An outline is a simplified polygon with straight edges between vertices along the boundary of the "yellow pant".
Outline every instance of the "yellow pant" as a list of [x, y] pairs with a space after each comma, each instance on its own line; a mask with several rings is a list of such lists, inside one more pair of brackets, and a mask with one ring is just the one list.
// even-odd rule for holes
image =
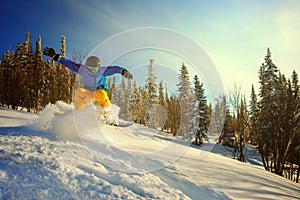
[[74, 98], [75, 108], [81, 110], [79, 109], [83, 109], [87, 106], [88, 102], [94, 102], [98, 105], [102, 107], [108, 106], [111, 105], [110, 101], [106, 92], [107, 91], [100, 89], [102, 90], [91, 91], [84, 88], [79, 88], [75, 90], [75, 94]]

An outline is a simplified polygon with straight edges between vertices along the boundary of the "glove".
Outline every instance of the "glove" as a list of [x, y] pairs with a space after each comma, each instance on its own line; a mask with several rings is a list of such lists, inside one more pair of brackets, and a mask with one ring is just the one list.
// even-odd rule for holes
[[133, 77], [131, 73], [127, 70], [126, 69], [123, 69], [122, 68], [121, 73], [125, 78], [132, 79]]
[[54, 49], [52, 48], [46, 47], [46, 49], [45, 47], [43, 51], [44, 55], [51, 57], [52, 59], [53, 57], [53, 60], [57, 61], [60, 55], [61, 54], [56, 54]]

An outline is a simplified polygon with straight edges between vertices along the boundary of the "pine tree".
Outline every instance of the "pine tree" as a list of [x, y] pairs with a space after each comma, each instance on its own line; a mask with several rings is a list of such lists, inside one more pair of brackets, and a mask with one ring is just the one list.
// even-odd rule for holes
[[[209, 125], [212, 119], [212, 114], [213, 112], [212, 105], [210, 102], [208, 106], [208, 112], [207, 110], [208, 114], [208, 119]], [[208, 133], [209, 131], [209, 127], [210, 127], [208, 124]]]
[[[19, 105], [20, 106], [25, 107], [30, 110], [30, 107], [27, 106], [28, 104], [28, 98], [30, 94], [26, 94], [31, 91], [30, 90], [28, 82], [28, 75], [29, 73], [27, 72], [24, 51], [24, 45], [23, 43], [19, 43], [16, 51], [15, 58], [13, 58], [7, 66], [8, 77], [8, 83], [7, 87], [8, 91], [7, 90], [9, 106], [10, 104], [12, 107], [12, 109], [17, 109]], [[25, 98], [27, 101], [25, 102], [24, 103]]]
[[[299, 107], [297, 110], [297, 105], [299, 106], [299, 96], [295, 97], [291, 81], [286, 79], [284, 75], [282, 75], [272, 61], [270, 51], [268, 48], [265, 60], [260, 69], [260, 98], [258, 110], [257, 124], [258, 142], [258, 147], [261, 154], [264, 166], [266, 170], [269, 170], [279, 175], [283, 175], [283, 171], [287, 161], [296, 150], [294, 145], [299, 137], [299, 129], [294, 127], [299, 127], [299, 120], [297, 123], [297, 116], [299, 118]], [[294, 79], [292, 75], [292, 82], [297, 82], [298, 78]], [[294, 84], [296, 89], [298, 84]]]
[[119, 100], [117, 105], [120, 107], [120, 111], [119, 116], [120, 118], [126, 120], [127, 118], [127, 107], [126, 90], [126, 82], [124, 76], [122, 76], [121, 86], [119, 92], [119, 98], [118, 98]]
[[163, 85], [163, 81], [161, 80], [159, 84], [159, 90], [158, 103], [165, 109], [167, 108], [167, 104], [166, 100], [165, 93]]
[[209, 123], [208, 108], [205, 93], [204, 95], [204, 91], [203, 84], [200, 84], [197, 74], [194, 77], [194, 89], [196, 100], [198, 101], [198, 105], [197, 108], [199, 116], [198, 122], [196, 126], [198, 127], [196, 135], [196, 139], [195, 144], [201, 144], [206, 136], [208, 129]]
[[[71, 91], [71, 78], [69, 70], [67, 68], [60, 64], [59, 63], [56, 71], [57, 83], [57, 89], [56, 93], [57, 97], [56, 96], [57, 100], [65, 101], [65, 102], [69, 103], [71, 102], [70, 97], [72, 96]], [[60, 53], [62, 56], [66, 56], [66, 40], [65, 36], [62, 36], [61, 41], [61, 46]]]
[[130, 98], [129, 105], [129, 111], [130, 117], [133, 122], [138, 123], [137, 116], [137, 111], [138, 111], [137, 107], [138, 103], [137, 103], [138, 101], [139, 91], [136, 85], [136, 81], [134, 81], [133, 88], [133, 92]]
[[154, 71], [154, 60], [152, 59], [150, 59], [150, 63], [148, 67], [148, 77], [146, 80], [146, 86], [147, 94], [148, 98], [145, 104], [145, 106], [147, 110], [146, 120], [147, 122], [147, 126], [151, 128], [157, 128], [155, 124], [155, 123], [157, 119], [156, 113], [151, 109], [158, 104], [157, 85], [156, 80], [157, 82], [157, 78]]
[[44, 94], [43, 93], [44, 75], [44, 63], [42, 55], [41, 38], [42, 37], [38, 37], [38, 39], [36, 43], [36, 50], [34, 62], [34, 81], [35, 89], [34, 87], [35, 95], [35, 111], [38, 112], [41, 110], [43, 105], [47, 105], [45, 104], [47, 103], [43, 102], [43, 98]]
[[[281, 116], [283, 121], [281, 126], [282, 134], [284, 138], [281, 138], [281, 142], [283, 140], [285, 145], [284, 151], [282, 152], [281, 160], [278, 159], [282, 165], [279, 165], [283, 168], [286, 162], [287, 161], [294, 164], [298, 164], [297, 174], [294, 179], [293, 174], [290, 178], [291, 180], [295, 179], [297, 183], [299, 179], [300, 161], [300, 125], [300, 100], [298, 80], [298, 75], [293, 70], [292, 79], [287, 81], [285, 91], [286, 89], [285, 95], [282, 94], [281, 97], [286, 97], [280, 101], [284, 104], [285, 112]], [[279, 172], [284, 169], [279, 169]], [[293, 165], [292, 166], [293, 169]]]
[[[189, 98], [188, 105], [188, 109], [186, 113], [188, 113], [188, 116], [185, 117], [188, 117], [190, 119], [189, 124], [188, 130], [188, 134], [187, 136], [189, 140], [190, 141], [198, 145], [200, 145], [202, 142], [202, 138], [200, 138], [200, 132], [199, 121], [200, 117], [199, 106], [199, 102], [196, 97], [196, 95], [192, 94]], [[195, 138], [195, 141], [192, 141], [193, 138]]]
[[259, 75], [260, 83], [260, 90], [259, 94], [260, 98], [259, 107], [260, 111], [259, 118], [260, 124], [258, 132], [259, 136], [262, 140], [262, 155], [263, 161], [267, 170], [270, 170], [269, 161], [269, 157], [273, 152], [275, 143], [274, 142], [274, 134], [276, 131], [274, 125], [274, 119], [273, 121], [274, 115], [275, 107], [274, 96], [275, 92], [274, 88], [278, 78], [277, 72], [278, 72], [277, 66], [274, 65], [271, 58], [271, 54], [269, 49], [267, 49], [267, 54], [265, 57], [265, 61], [262, 65], [260, 69]]
[[133, 89], [134, 92], [133, 93], [131, 96], [129, 106], [130, 117], [133, 122], [141, 124], [146, 125], [145, 117], [146, 115], [146, 111], [145, 102], [147, 98], [147, 92], [140, 87], [138, 88], [137, 89], [136, 82], [134, 82]]
[[244, 151], [245, 145], [245, 141], [247, 141], [247, 135], [246, 128], [248, 121], [247, 107], [245, 98], [243, 98], [239, 101], [241, 101], [240, 106], [237, 117], [238, 133], [236, 136], [236, 145], [239, 153], [238, 156], [238, 160], [242, 162], [246, 162]]
[[186, 138], [188, 136], [191, 118], [193, 114], [188, 112], [190, 112], [193, 110], [190, 106], [196, 106], [194, 105], [189, 104], [189, 102], [192, 98], [192, 90], [191, 85], [189, 80], [189, 76], [187, 68], [183, 62], [180, 72], [179, 77], [179, 82], [177, 85], [179, 94], [178, 95], [178, 99], [180, 103], [181, 111], [180, 130], [181, 135]]
[[169, 131], [170, 131], [170, 123], [171, 125], [169, 115], [170, 110], [169, 105], [170, 105], [170, 101], [168, 92], [168, 88], [166, 85], [165, 90], [165, 99], [166, 105], [165, 109], [166, 107], [167, 116], [165, 124], [163, 128], [164, 130]]
[[131, 79], [127, 79], [127, 87], [125, 96], [126, 100], [126, 113], [125, 120], [126, 120], [130, 121], [131, 119], [130, 118], [130, 114], [129, 109], [131, 96], [133, 92], [132, 83], [131, 84]]
[[119, 100], [118, 97], [119, 92], [118, 89], [116, 81], [116, 76], [113, 76], [113, 81], [112, 79], [111, 87], [109, 87], [109, 92], [111, 103], [115, 104], [117, 105]]
[[25, 86], [26, 93], [25, 104], [28, 111], [32, 110], [30, 109], [35, 109], [37, 100], [36, 102], [35, 87], [35, 77], [34, 61], [32, 49], [31, 40], [31, 35], [28, 31], [27, 36], [27, 37], [24, 44], [24, 50], [21, 61], [20, 66], [26, 70], [26, 76], [27, 74]]
[[1, 64], [1, 76], [2, 74], [1, 81], [1, 86], [2, 90], [1, 95], [1, 103], [5, 106], [9, 108], [12, 104], [12, 101], [15, 91], [13, 87], [15, 81], [12, 79], [14, 78], [13, 73], [13, 66], [16, 61], [15, 60], [15, 55], [13, 51], [6, 51], [8, 52], [4, 53], [3, 58]]
[[293, 71], [291, 79], [289, 86], [290, 92], [287, 99], [291, 100], [290, 117], [289, 119], [291, 124], [290, 131], [291, 129], [291, 136], [289, 141], [289, 145], [287, 150], [290, 150], [290, 153], [288, 155], [288, 161], [297, 165], [298, 167], [295, 171], [295, 173], [290, 173], [295, 175], [296, 176], [289, 179], [294, 180], [298, 183], [299, 182], [300, 172], [300, 86], [298, 82], [298, 74], [294, 71]]
[[[261, 140], [258, 135], [258, 116], [259, 112], [258, 105], [258, 101], [257, 96], [254, 89], [254, 88], [253, 84], [252, 87], [250, 101], [250, 123], [249, 121], [250, 127], [250, 137], [251, 143], [256, 144]], [[262, 146], [260, 145], [259, 145], [260, 147]]]
[[179, 76], [179, 83], [177, 84], [179, 95], [179, 99], [182, 98], [186, 98], [190, 96], [192, 91], [191, 85], [189, 81], [189, 76], [187, 68], [183, 62], [182, 65]]
[[158, 103], [157, 88], [157, 82], [156, 84], [157, 78], [154, 69], [154, 60], [152, 59], [150, 59], [150, 63], [148, 67], [148, 77], [146, 81], [146, 87], [148, 95], [148, 99], [146, 105], [147, 103], [147, 107], [151, 107], [153, 105]]
[[172, 95], [171, 94], [168, 106], [168, 110], [167, 117], [169, 121], [170, 132], [174, 135], [173, 136], [177, 135], [179, 131], [179, 128], [181, 116], [180, 104], [176, 96]]
[[167, 112], [168, 108], [167, 101], [165, 94], [164, 88], [163, 85], [163, 81], [161, 80], [159, 84], [159, 89], [158, 102], [161, 107], [162, 111], [159, 113], [163, 114], [160, 116], [160, 120], [158, 120], [162, 123], [163, 122], [162, 126], [162, 130], [166, 129], [167, 116]]
[[55, 103], [56, 101], [56, 66], [55, 66], [48, 60], [47, 59], [44, 63], [45, 69], [44, 67], [43, 80], [42, 90], [43, 92], [43, 98], [42, 107], [46, 106], [49, 103]]

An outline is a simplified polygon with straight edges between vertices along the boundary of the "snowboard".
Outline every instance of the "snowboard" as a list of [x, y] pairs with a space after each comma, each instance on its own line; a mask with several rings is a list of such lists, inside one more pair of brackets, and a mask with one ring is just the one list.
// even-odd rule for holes
[[116, 126], [119, 127], [129, 127], [133, 125], [135, 123], [131, 122], [120, 120], [118, 125]]

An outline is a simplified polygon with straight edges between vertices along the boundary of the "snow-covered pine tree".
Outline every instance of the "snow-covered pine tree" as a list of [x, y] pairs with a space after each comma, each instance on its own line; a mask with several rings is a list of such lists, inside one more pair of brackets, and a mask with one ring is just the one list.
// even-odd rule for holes
[[249, 112], [249, 116], [250, 138], [249, 137], [251, 143], [253, 144], [257, 144], [257, 142], [261, 139], [259, 139], [257, 134], [258, 124], [258, 112], [259, 114], [258, 105], [258, 101], [257, 96], [255, 92], [254, 86], [252, 85], [250, 100], [250, 103], [249, 108], [250, 108]]
[[129, 111], [130, 117], [133, 122], [138, 123], [137, 117], [138, 107], [137, 108], [138, 103], [137, 103], [138, 101], [139, 91], [136, 84], [136, 81], [134, 81], [132, 91], [133, 89], [133, 92], [130, 98], [129, 105]]
[[148, 97], [146, 103], [145, 101], [145, 105], [147, 112], [146, 118], [147, 124], [147, 126], [151, 128], [156, 128], [155, 123], [157, 117], [155, 112], [151, 111], [151, 108], [157, 104], [158, 104], [157, 85], [157, 78], [154, 69], [154, 60], [152, 59], [150, 59], [150, 63], [148, 67], [148, 77], [146, 80], [146, 87], [147, 95]]
[[181, 111], [180, 130], [179, 129], [180, 135], [181, 135], [186, 138], [187, 137], [188, 137], [191, 118], [193, 114], [188, 112], [194, 110], [188, 107], [192, 105], [188, 103], [191, 99], [192, 92], [192, 88], [189, 80], [189, 76], [187, 68], [183, 62], [182, 65], [179, 76], [179, 82], [177, 85], [179, 94], [178, 95], [178, 99], [180, 103]]
[[197, 75], [195, 75], [194, 78], [194, 89], [196, 100], [199, 102], [198, 107], [199, 118], [197, 126], [199, 127], [195, 137], [195, 144], [201, 144], [206, 136], [208, 130], [209, 122], [208, 109], [207, 102], [204, 89], [203, 87], [203, 83], [200, 84], [199, 79]]
[[209, 122], [208, 129], [208, 133], [209, 131], [209, 126], [212, 118], [213, 108], [212, 110], [212, 105], [213, 104], [209, 103], [208, 108], [208, 124]]
[[263, 161], [267, 170], [270, 170], [269, 156], [273, 153], [274, 148], [274, 134], [276, 131], [274, 125], [274, 117], [277, 115], [274, 113], [276, 104], [274, 100], [275, 90], [275, 84], [278, 79], [278, 70], [276, 65], [272, 62], [270, 49], [268, 47], [264, 62], [260, 68], [259, 75], [260, 89], [259, 94], [260, 100], [259, 105], [260, 113], [258, 118], [260, 123], [258, 131], [259, 136], [262, 140], [262, 144], [263, 146], [259, 149], [263, 149], [263, 152], [261, 153]]
[[[276, 153], [273, 154], [275, 158], [274, 167], [275, 174], [282, 175], [287, 161], [292, 154], [299, 152], [299, 149], [297, 152], [297, 146], [294, 145], [300, 142], [296, 140], [300, 137], [296, 135], [300, 135], [299, 128], [300, 123], [299, 116], [299, 95], [295, 97], [293, 89], [296, 85], [292, 85], [290, 80], [286, 80], [285, 76], [279, 73], [278, 80], [275, 87], [276, 91], [275, 96], [276, 106], [277, 110], [276, 122], [274, 126], [276, 131], [276, 136], [275, 145]], [[295, 83], [295, 77], [293, 77], [294, 73], [293, 72], [292, 78], [292, 82]]]
[[288, 162], [291, 163], [298, 165], [297, 169], [291, 169], [295, 171], [295, 173], [290, 173], [293, 174], [289, 177], [291, 180], [295, 180], [298, 184], [299, 180], [300, 174], [300, 86], [298, 82], [299, 82], [298, 75], [295, 70], [293, 71], [291, 79], [291, 81], [289, 81], [289, 87], [288, 98], [291, 103], [290, 104], [289, 111], [290, 115], [289, 119], [291, 127], [290, 126], [291, 135], [288, 148], [287, 147], [288, 157]]
[[166, 108], [167, 116], [165, 124], [163, 128], [164, 130], [169, 131], [170, 131], [170, 123], [169, 114], [170, 110], [169, 106], [170, 102], [168, 91], [168, 88], [166, 84], [165, 90], [165, 94], [164, 97], [165, 95]]
[[108, 92], [107, 93], [108, 97], [110, 100], [111, 102], [111, 95], [112, 81], [112, 76], [109, 76], [106, 80], [108, 88]]
[[181, 117], [181, 110], [179, 101], [175, 95], [171, 95], [168, 104], [168, 112], [167, 116], [169, 128], [170, 131], [174, 136], [178, 134], [179, 130], [179, 128]]
[[42, 54], [41, 37], [39, 36], [37, 41], [36, 44], [36, 54], [35, 52], [34, 66], [35, 68], [34, 73], [35, 71], [34, 75], [35, 89], [34, 87], [35, 93], [35, 110], [37, 113], [41, 110], [43, 106], [47, 104], [47, 102], [43, 102], [43, 90], [42, 90], [44, 82], [44, 63], [43, 59]]
[[179, 95], [178, 93], [178, 98], [186, 98], [190, 96], [192, 92], [191, 84], [189, 80], [189, 74], [187, 68], [183, 62], [182, 64], [179, 75], [179, 83], [177, 84]]
[[22, 57], [21, 61], [20, 66], [26, 70], [27, 74], [26, 83], [25, 82], [26, 97], [25, 102], [27, 110], [30, 111], [30, 110], [35, 108], [36, 107], [35, 103], [36, 104], [35, 85], [35, 78], [36, 78], [34, 74], [36, 73], [34, 63], [31, 41], [31, 35], [28, 31], [26, 39], [24, 43], [24, 52], [22, 52]]
[[118, 98], [119, 100], [117, 105], [120, 107], [120, 111], [119, 115], [120, 119], [122, 119], [126, 120], [127, 118], [127, 107], [126, 90], [126, 82], [124, 76], [122, 76], [120, 89], [119, 92], [119, 98]]
[[[7, 51], [3, 56], [1, 64], [1, 70], [2, 74], [1, 81], [4, 81], [1, 83], [2, 89], [1, 96], [2, 104], [7, 107], [11, 107], [12, 109], [16, 109], [18, 100], [17, 95], [21, 95], [21, 100], [23, 100], [24, 96], [24, 95], [21, 90], [19, 94], [17, 93], [20, 86], [21, 85], [18, 85], [20, 82], [24, 77], [24, 75], [22, 76], [20, 81], [18, 81], [18, 78], [14, 72], [21, 72], [17, 65], [20, 63], [21, 58], [22, 54], [20, 53], [19, 52], [22, 52], [23, 48], [23, 44], [19, 44], [17, 49], [16, 56], [13, 51]], [[17, 52], [18, 52], [18, 56], [17, 57]]]
[[[57, 79], [57, 100], [61, 100], [67, 102], [67, 103], [71, 103], [71, 101], [70, 97], [72, 96], [70, 86], [71, 82], [71, 78], [69, 70], [67, 68], [60, 64], [58, 64], [57, 71], [57, 75], [56, 73]], [[64, 36], [62, 36], [61, 41], [61, 46], [60, 53], [62, 56], [66, 56], [66, 37]]]
[[[299, 126], [299, 113], [295, 115], [295, 113], [299, 112], [299, 107], [297, 108], [297, 103], [299, 105], [299, 96], [295, 98], [290, 80], [287, 80], [284, 75], [282, 75], [272, 61], [270, 51], [268, 48], [265, 60], [260, 69], [260, 92], [259, 111], [258, 136], [262, 140], [258, 143], [265, 169], [282, 176], [287, 159], [297, 150], [292, 147], [296, 142], [299, 137], [299, 129], [295, 128]], [[298, 118], [298, 122], [294, 120]]]
[[1, 58], [0, 65], [0, 95], [1, 93], [0, 98], [0, 106], [3, 107], [5, 106], [5, 101], [6, 101], [5, 97], [6, 85], [6, 71], [4, 63], [6, 62], [4, 62], [6, 55], [6, 54], [5, 52]]
[[119, 98], [118, 100], [119, 89], [117, 85], [116, 78], [115, 74], [113, 77], [113, 78], [109, 92], [111, 96], [110, 98], [111, 102], [112, 103], [117, 105]]
[[147, 94], [141, 87], [137, 88], [136, 83], [135, 81], [133, 87], [133, 92], [130, 99], [129, 107], [130, 117], [133, 122], [146, 125], [145, 119], [146, 113], [145, 100], [146, 102], [147, 96], [146, 99], [144, 95], [148, 95]]
[[163, 81], [161, 80], [159, 84], [159, 88], [158, 103], [162, 106], [163, 106], [164, 109], [168, 108], [167, 107], [167, 103], [165, 95], [165, 91], [163, 85]]
[[[15, 57], [10, 57], [14, 55], [12, 54], [7, 54], [8, 56], [4, 61], [3, 59], [3, 63], [5, 63], [6, 69], [5, 69], [7, 81], [6, 89], [7, 89], [5, 94], [7, 98], [7, 105], [10, 106], [11, 104], [12, 109], [17, 109], [17, 106], [20, 106], [28, 108], [29, 94], [26, 93], [30, 90], [26, 87], [30, 85], [32, 85], [27, 82], [28, 74], [26, 70], [25, 62], [24, 49], [24, 44], [20, 43], [19, 43], [17, 47], [17, 51], [16, 52]], [[27, 100], [25, 103], [25, 99]]]
[[56, 78], [55, 73], [56, 75], [56, 67], [52, 65], [50, 61], [48, 60], [47, 59], [44, 63], [45, 66], [43, 76], [44, 76], [43, 79], [44, 80], [43, 85], [42, 92], [43, 90], [43, 107], [47, 105], [45, 104], [51, 103], [55, 103], [55, 99], [56, 83]]
[[159, 88], [158, 103], [161, 107], [162, 111], [161, 111], [163, 115], [160, 116], [160, 120], [158, 121], [163, 122], [163, 126], [161, 128], [163, 131], [166, 127], [167, 117], [168, 108], [167, 101], [165, 94], [165, 91], [163, 85], [163, 81], [161, 80], [159, 84]]
[[152, 59], [150, 59], [150, 63], [148, 67], [148, 78], [146, 80], [146, 89], [148, 94], [148, 98], [146, 102], [146, 106], [148, 107], [152, 107], [151, 106], [158, 103], [157, 86], [157, 79], [154, 68], [154, 60]]
[[[184, 117], [188, 117], [190, 120], [187, 138], [192, 142], [195, 144], [200, 145], [201, 142], [202, 144], [202, 138], [200, 141], [200, 132], [199, 121], [200, 117], [199, 106], [199, 102], [196, 97], [197, 96], [193, 94], [189, 97], [188, 108], [188, 109], [186, 113], [188, 113], [188, 116], [184, 116]], [[194, 139], [194, 141], [191, 140]]]
[[127, 79], [127, 83], [126, 96], [125, 94], [126, 100], [126, 115], [125, 120], [131, 121], [129, 120], [131, 120], [130, 115], [129, 109], [130, 105], [130, 102], [131, 96], [133, 92], [132, 84], [132, 80], [131, 79]]

